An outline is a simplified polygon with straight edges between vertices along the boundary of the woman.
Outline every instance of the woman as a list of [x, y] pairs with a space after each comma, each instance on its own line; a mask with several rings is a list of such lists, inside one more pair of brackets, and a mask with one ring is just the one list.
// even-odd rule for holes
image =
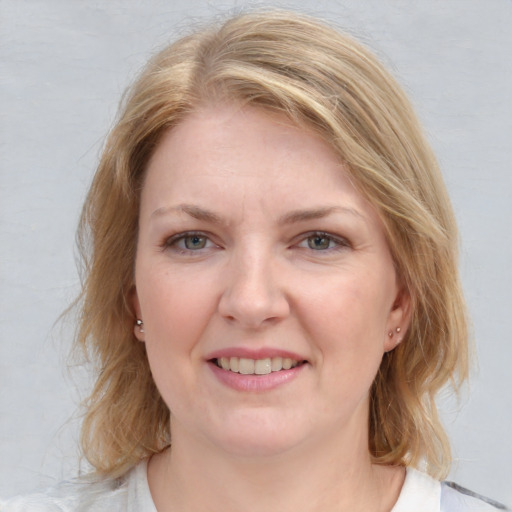
[[46, 494], [11, 500], [2, 510], [25, 510], [37, 502], [38, 510], [123, 510], [138, 511], [225, 510], [384, 511], [495, 510], [495, 506], [438, 481], [446, 475], [450, 463], [449, 444], [437, 415], [434, 396], [449, 380], [459, 385], [467, 376], [467, 337], [466, 314], [457, 271], [457, 235], [453, 215], [437, 164], [408, 102], [394, 80], [365, 48], [315, 20], [285, 12], [266, 12], [237, 16], [219, 27], [198, 31], [162, 51], [150, 62], [126, 98], [121, 115], [108, 140], [84, 209], [80, 231], [86, 270], [78, 342], [97, 364], [98, 376], [83, 423], [82, 440], [84, 454], [95, 470], [94, 476], [63, 485]]

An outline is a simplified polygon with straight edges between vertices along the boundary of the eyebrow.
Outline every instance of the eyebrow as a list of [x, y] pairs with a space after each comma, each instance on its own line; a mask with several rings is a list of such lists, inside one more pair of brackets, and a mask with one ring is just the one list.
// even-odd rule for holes
[[359, 218], [363, 220], [366, 220], [364, 216], [358, 211], [350, 207], [334, 206], [329, 207], [323, 207], [311, 209], [297, 210], [287, 213], [280, 218], [280, 223], [285, 224], [290, 224], [319, 219], [324, 218], [334, 213], [348, 214]]
[[[334, 213], [348, 214], [366, 221], [366, 218], [358, 211], [350, 207], [334, 206], [329, 207], [322, 207], [310, 209], [295, 210], [285, 214], [279, 218], [279, 224], [291, 224], [324, 218]], [[215, 213], [195, 205], [187, 204], [182, 204], [172, 207], [162, 207], [155, 210], [150, 217], [157, 217], [174, 212], [180, 213], [184, 213], [198, 220], [216, 224], [221, 224], [226, 223], [222, 217]]]
[[174, 207], [162, 207], [155, 210], [151, 215], [151, 217], [157, 217], [173, 212], [181, 213], [185, 213], [194, 218], [198, 220], [209, 222], [215, 224], [221, 224], [223, 221], [221, 217], [215, 213], [197, 206], [188, 204], [181, 204]]

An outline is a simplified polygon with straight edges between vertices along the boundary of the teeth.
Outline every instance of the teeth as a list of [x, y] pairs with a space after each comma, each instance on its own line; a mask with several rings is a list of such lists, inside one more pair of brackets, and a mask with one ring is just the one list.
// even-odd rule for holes
[[235, 357], [231, 357], [230, 360], [230, 368], [225, 368], [234, 372], [238, 372], [239, 370], [239, 358]]
[[270, 357], [265, 359], [257, 360], [255, 362], [254, 368], [255, 374], [259, 375], [263, 375], [271, 373], [271, 361]]
[[254, 374], [255, 360], [243, 358], [240, 358], [239, 363], [239, 373], [247, 375], [252, 374]]
[[271, 370], [274, 371], [279, 371], [282, 369], [282, 365], [283, 359], [280, 357], [276, 357], [271, 359]]
[[225, 370], [246, 375], [265, 375], [273, 372], [290, 369], [296, 367], [299, 363], [299, 361], [289, 358], [275, 357], [255, 360], [253, 359], [233, 357], [221, 357], [215, 361], [218, 366]]

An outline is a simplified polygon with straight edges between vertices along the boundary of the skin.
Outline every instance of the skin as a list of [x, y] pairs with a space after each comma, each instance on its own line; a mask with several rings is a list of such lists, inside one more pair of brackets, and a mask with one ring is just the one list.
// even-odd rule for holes
[[[280, 510], [391, 510], [404, 480], [404, 469], [373, 466], [368, 453], [368, 393], [384, 353], [394, 348], [409, 325], [409, 299], [397, 279], [384, 230], [376, 211], [353, 186], [335, 152], [312, 132], [292, 125], [286, 118], [251, 107], [216, 105], [197, 111], [164, 136], [149, 163], [141, 197], [133, 306], [138, 317], [144, 320], [144, 329], [134, 328], [139, 341], [144, 341], [156, 386], [171, 411], [172, 450], [151, 458], [147, 475], [157, 510], [266, 510], [277, 505]], [[270, 350], [291, 352], [303, 362], [285, 383], [266, 389], [235, 389], [221, 380], [211, 357], [220, 350], [261, 353]]]

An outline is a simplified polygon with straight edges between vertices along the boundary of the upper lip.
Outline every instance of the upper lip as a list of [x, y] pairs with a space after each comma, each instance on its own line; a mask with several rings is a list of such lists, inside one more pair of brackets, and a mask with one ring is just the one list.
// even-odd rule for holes
[[276, 357], [289, 358], [298, 361], [304, 361], [307, 359], [296, 353], [289, 351], [271, 347], [265, 348], [232, 347], [231, 347], [213, 351], [206, 356], [207, 361], [208, 360], [220, 359], [222, 357], [228, 357], [226, 358], [234, 357], [252, 359], [257, 360]]

